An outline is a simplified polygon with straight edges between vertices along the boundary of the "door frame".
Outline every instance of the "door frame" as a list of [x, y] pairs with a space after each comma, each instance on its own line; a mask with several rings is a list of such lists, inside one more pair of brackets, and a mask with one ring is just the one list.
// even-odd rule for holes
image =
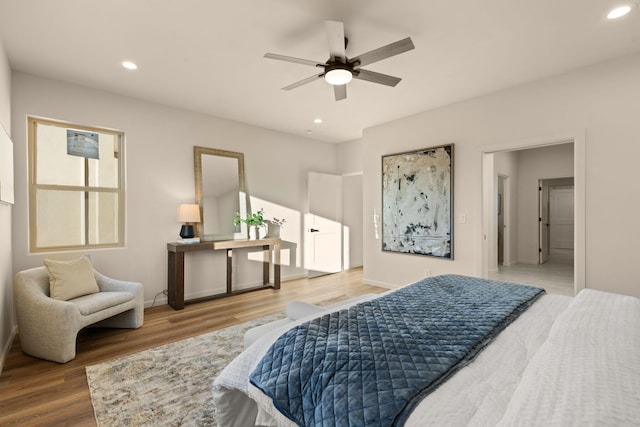
[[574, 180], [575, 201], [574, 224], [574, 292], [577, 293], [586, 287], [586, 223], [585, 219], [586, 207], [586, 133], [584, 127], [573, 131], [562, 134], [519, 140], [515, 140], [492, 144], [488, 144], [480, 148], [480, 155], [482, 167], [482, 227], [478, 242], [480, 255], [479, 264], [476, 268], [480, 276], [487, 279], [491, 261], [497, 252], [493, 238], [494, 234], [493, 220], [496, 216], [494, 199], [496, 180], [494, 169], [494, 153], [502, 151], [513, 151], [569, 143], [573, 142]]
[[549, 198], [550, 186], [546, 179], [538, 179], [538, 261], [538, 265], [542, 265], [548, 261], [550, 254], [550, 246], [549, 239], [550, 225]]
[[[510, 176], [503, 174], [497, 174], [497, 181], [498, 183], [501, 179], [503, 183], [503, 191], [501, 199], [503, 222], [504, 226], [502, 232], [502, 238], [503, 258], [502, 265], [506, 266], [510, 266], [511, 264], [511, 219]], [[498, 254], [496, 255], [497, 267], [499, 268], [500, 263]], [[500, 235], [498, 230], [496, 235]], [[499, 221], [497, 225], [499, 228]]]

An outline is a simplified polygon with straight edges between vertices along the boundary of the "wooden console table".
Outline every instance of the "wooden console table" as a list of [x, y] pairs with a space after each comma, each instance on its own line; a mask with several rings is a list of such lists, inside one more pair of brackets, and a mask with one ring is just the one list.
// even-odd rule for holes
[[[226, 249], [227, 253], [226, 274], [226, 292], [186, 301], [188, 303], [204, 301], [267, 288], [280, 289], [280, 260], [281, 238], [267, 238], [254, 240], [236, 240], [203, 242], [195, 244], [167, 243], [168, 255], [168, 302], [170, 306], [177, 310], [183, 309], [185, 304], [184, 295], [184, 254], [191, 251], [218, 250]], [[246, 289], [232, 291], [232, 250], [240, 248], [250, 248], [253, 247], [263, 247], [263, 285]], [[274, 250], [274, 284], [269, 284], [270, 272], [270, 246]]]

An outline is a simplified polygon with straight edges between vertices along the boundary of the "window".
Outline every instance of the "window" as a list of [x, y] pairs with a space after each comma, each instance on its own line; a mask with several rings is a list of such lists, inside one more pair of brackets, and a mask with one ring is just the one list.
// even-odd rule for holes
[[123, 151], [124, 133], [113, 130], [82, 126], [48, 120], [28, 117], [29, 148], [29, 185], [30, 251], [35, 252], [124, 246], [124, 167]]

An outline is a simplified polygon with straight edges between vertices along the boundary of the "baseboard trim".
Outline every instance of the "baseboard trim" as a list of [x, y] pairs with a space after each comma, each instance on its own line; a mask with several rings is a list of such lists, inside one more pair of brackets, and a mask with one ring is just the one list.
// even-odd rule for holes
[[289, 281], [298, 279], [307, 278], [308, 276], [308, 271], [305, 270], [303, 273], [300, 273], [291, 275], [284, 277], [281, 278], [281, 282]]
[[149, 300], [144, 302], [144, 308], [156, 307], [162, 305], [168, 304], [168, 297], [164, 295], [161, 296], [163, 297], [159, 297], [154, 300]]
[[[185, 300], [195, 299], [210, 296], [208, 295], [213, 295], [212, 290], [204, 290], [206, 291], [193, 292], [185, 295]], [[262, 285], [262, 281], [253, 282], [245, 283], [238, 285], [234, 285], [234, 290], [240, 290], [244, 289], [258, 286]], [[291, 275], [281, 278], [281, 282], [303, 278], [305, 278], [309, 275], [305, 272], [297, 274]], [[155, 301], [154, 307], [162, 305], [168, 304], [168, 297], [165, 295], [160, 295]], [[153, 301], [153, 299], [144, 302], [145, 308], [151, 308]], [[220, 289], [220, 293], [224, 293], [226, 289]]]
[[537, 260], [525, 260], [519, 259], [517, 262], [517, 263], [531, 265], [538, 265], [539, 263], [539, 261]]
[[395, 289], [400, 287], [400, 286], [393, 284], [377, 281], [371, 280], [363, 277], [362, 282], [365, 284], [382, 287], [384, 288], [391, 289]]
[[0, 374], [2, 373], [4, 366], [5, 361], [8, 355], [14, 340], [17, 333], [17, 326], [14, 326], [10, 334], [10, 336], [7, 342], [4, 346], [1, 354], [0, 355]]

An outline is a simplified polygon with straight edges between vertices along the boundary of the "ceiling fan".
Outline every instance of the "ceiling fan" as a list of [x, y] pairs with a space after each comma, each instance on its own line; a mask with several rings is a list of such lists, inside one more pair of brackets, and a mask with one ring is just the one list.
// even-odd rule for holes
[[394, 87], [400, 82], [401, 78], [375, 72], [359, 68], [413, 49], [414, 45], [410, 37], [398, 41], [378, 48], [353, 58], [347, 58], [345, 53], [348, 40], [344, 35], [344, 23], [337, 21], [325, 21], [325, 25], [328, 39], [330, 57], [325, 63], [282, 55], [270, 53], [263, 55], [267, 58], [290, 62], [322, 68], [322, 72], [286, 86], [281, 89], [290, 90], [311, 82], [323, 77], [334, 89], [335, 100], [338, 101], [346, 98], [346, 86], [353, 78]]

